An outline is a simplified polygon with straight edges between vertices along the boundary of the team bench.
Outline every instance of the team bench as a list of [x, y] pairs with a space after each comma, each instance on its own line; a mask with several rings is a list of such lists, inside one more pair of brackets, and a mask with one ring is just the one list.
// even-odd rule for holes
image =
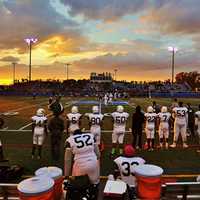
[[[200, 182], [171, 182], [167, 183], [162, 184], [162, 200], [173, 200], [177, 199], [186, 200], [195, 200], [200, 199]], [[17, 184], [9, 183], [0, 183], [0, 200], [19, 200], [19, 198], [17, 188]], [[162, 177], [167, 178], [176, 178], [187, 178], [185, 177], [193, 178], [197, 176], [192, 175], [176, 175], [178, 176], [172, 175], [165, 175]], [[103, 191], [106, 179], [106, 177], [101, 177], [102, 183], [100, 187], [100, 189], [99, 200], [103, 199]]]

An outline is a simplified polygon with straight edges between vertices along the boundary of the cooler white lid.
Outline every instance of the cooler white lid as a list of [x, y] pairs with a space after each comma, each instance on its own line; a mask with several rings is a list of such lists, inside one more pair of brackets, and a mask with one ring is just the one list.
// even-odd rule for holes
[[35, 175], [38, 176], [47, 176], [52, 178], [56, 178], [62, 176], [63, 172], [62, 173], [62, 169], [59, 169], [61, 168], [50, 166], [52, 167], [46, 167], [38, 168], [40, 169], [36, 170]]
[[49, 190], [53, 187], [54, 183], [54, 180], [50, 178], [46, 177], [41, 177], [37, 176], [39, 177], [34, 177], [26, 179], [22, 181], [18, 184], [17, 189], [21, 192], [27, 194], [35, 194], [44, 192]]
[[135, 174], [139, 175], [144, 176], [150, 177], [159, 176], [163, 174], [163, 169], [161, 167], [154, 165], [146, 164], [142, 164], [144, 165], [139, 165], [134, 168], [135, 172]]
[[104, 190], [104, 193], [111, 194], [124, 194], [126, 191], [127, 187], [125, 182], [121, 181], [116, 181], [108, 180], [106, 183]]

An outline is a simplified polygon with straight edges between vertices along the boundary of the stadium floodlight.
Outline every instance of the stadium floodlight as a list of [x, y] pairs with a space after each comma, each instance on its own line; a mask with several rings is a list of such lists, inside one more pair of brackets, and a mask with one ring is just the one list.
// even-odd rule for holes
[[17, 63], [16, 62], [12, 62], [13, 68], [13, 86], [15, 83], [15, 79], [16, 69], [16, 65]]
[[66, 63], [65, 66], [66, 66], [66, 70], [67, 80], [69, 79], [69, 67], [71, 64], [70, 63]]
[[32, 49], [32, 45], [38, 41], [38, 39], [36, 38], [26, 38], [25, 41], [29, 46], [29, 81], [31, 81], [31, 65], [32, 51], [31, 53]]
[[178, 50], [178, 48], [176, 47], [169, 46], [168, 49], [168, 51], [172, 52], [172, 77], [171, 82], [173, 85], [174, 81], [174, 74], [175, 60], [175, 54]]
[[117, 79], [117, 71], [119, 70], [115, 69], [114, 68], [115, 78], [114, 76], [116, 82]]

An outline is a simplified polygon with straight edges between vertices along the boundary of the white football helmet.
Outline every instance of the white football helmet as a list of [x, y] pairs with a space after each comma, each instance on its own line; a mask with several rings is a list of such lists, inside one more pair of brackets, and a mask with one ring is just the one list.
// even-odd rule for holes
[[46, 111], [42, 108], [40, 108], [36, 111], [36, 115], [39, 116], [44, 116], [45, 112]]
[[117, 108], [117, 112], [122, 113], [124, 111], [124, 107], [120, 105], [118, 105]]
[[99, 107], [97, 106], [93, 106], [92, 108], [92, 112], [95, 113], [99, 113]]
[[152, 106], [148, 106], [147, 109], [148, 114], [149, 113], [153, 113], [154, 110]]
[[71, 110], [72, 113], [74, 114], [78, 113], [78, 107], [77, 106], [73, 106]]
[[162, 106], [161, 111], [162, 113], [166, 113], [167, 111], [167, 107], [166, 106]]

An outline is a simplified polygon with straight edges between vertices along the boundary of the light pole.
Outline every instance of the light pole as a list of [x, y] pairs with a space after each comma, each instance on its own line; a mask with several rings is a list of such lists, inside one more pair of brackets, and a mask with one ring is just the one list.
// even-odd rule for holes
[[31, 81], [31, 69], [32, 71], [31, 67], [31, 63], [32, 53], [31, 55], [32, 51], [32, 45], [38, 41], [38, 39], [36, 38], [26, 38], [25, 41], [29, 46], [29, 81]]
[[169, 48], [168, 46], [168, 51], [172, 52], [172, 72], [171, 76], [172, 75], [171, 82], [173, 85], [174, 81], [174, 75], [175, 61], [175, 53], [179, 50], [177, 49], [179, 48], [170, 46]]
[[115, 75], [115, 81], [116, 81], [117, 69], [114, 69]]
[[16, 72], [15, 67], [17, 63], [15, 62], [12, 63], [13, 67], [13, 85], [15, 82], [15, 70]]
[[66, 66], [66, 70], [67, 80], [69, 79], [69, 69], [68, 68], [71, 64], [70, 63], [66, 63], [65, 66]]

